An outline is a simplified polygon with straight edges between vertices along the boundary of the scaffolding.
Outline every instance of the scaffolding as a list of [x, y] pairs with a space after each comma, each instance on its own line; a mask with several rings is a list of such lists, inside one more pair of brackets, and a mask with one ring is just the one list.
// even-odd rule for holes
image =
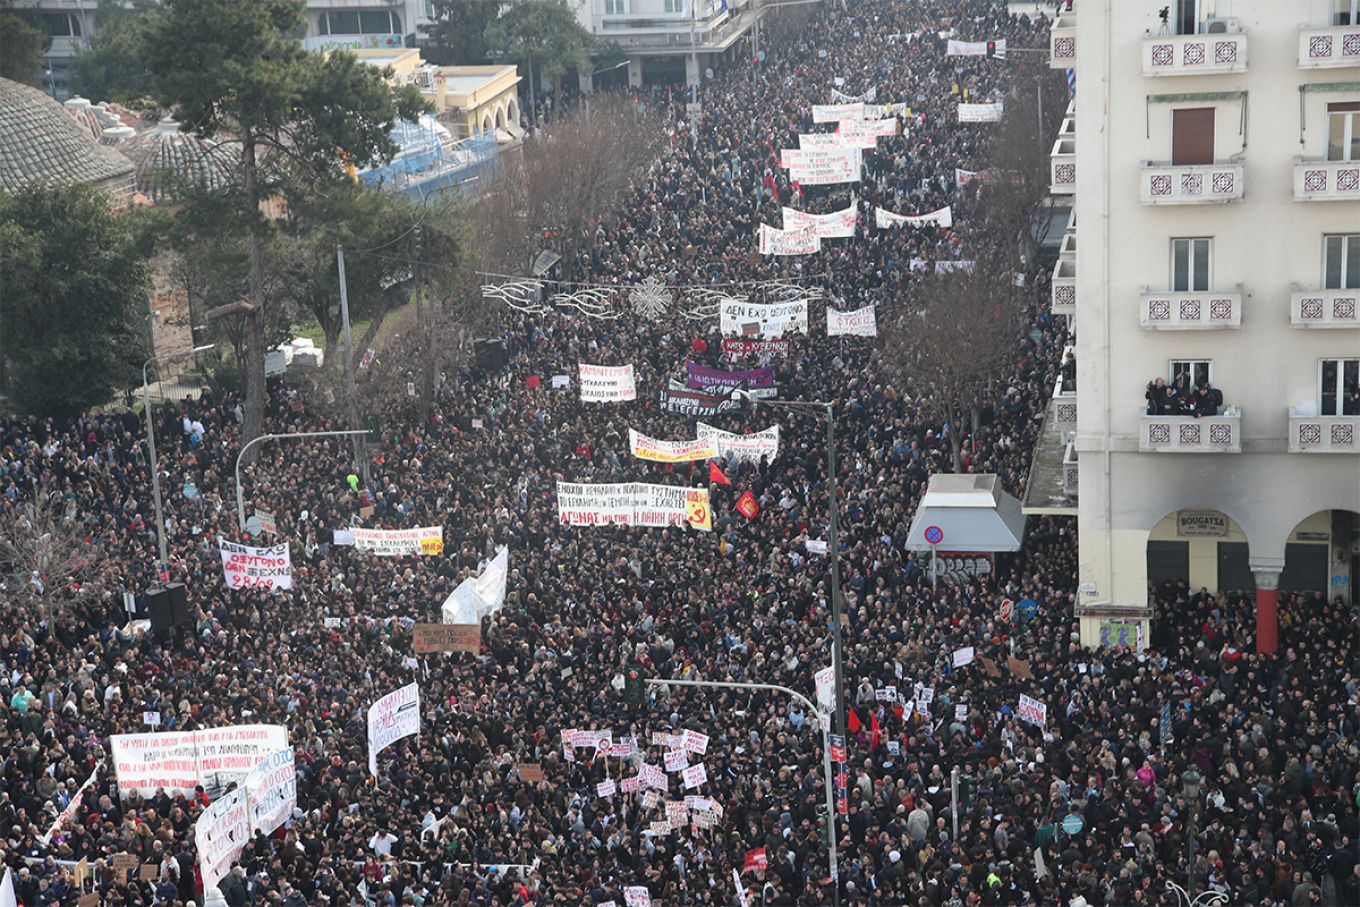
[[367, 183], [388, 191], [404, 192], [418, 202], [445, 193], [471, 198], [488, 189], [502, 174], [495, 133], [489, 132], [457, 140], [432, 115], [424, 114], [417, 122], [401, 120], [392, 132], [392, 139], [401, 149], [389, 164], [358, 172], [358, 176]]

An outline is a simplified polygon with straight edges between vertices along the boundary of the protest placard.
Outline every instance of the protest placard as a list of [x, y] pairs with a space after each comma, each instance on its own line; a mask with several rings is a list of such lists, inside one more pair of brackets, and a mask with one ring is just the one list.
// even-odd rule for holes
[[285, 590], [293, 588], [289, 547], [287, 543], [265, 548], [257, 548], [236, 544], [223, 539], [218, 542], [226, 585], [231, 589], [256, 588]]
[[841, 312], [828, 307], [826, 311], [828, 336], [852, 335], [857, 336], [877, 336], [876, 319], [876, 307], [872, 304], [853, 311]]
[[467, 652], [478, 653], [480, 649], [480, 624], [445, 624], [417, 623], [412, 627], [413, 643], [413, 651], [417, 654], [425, 654], [441, 652]]
[[622, 402], [636, 399], [636, 386], [633, 365], [615, 366], [602, 366], [579, 363], [579, 372], [581, 391], [580, 399], [585, 402]]
[[387, 746], [407, 736], [419, 734], [421, 725], [419, 689], [417, 684], [411, 683], [377, 700], [369, 709], [368, 717], [369, 768], [372, 775], [377, 775], [377, 757]]

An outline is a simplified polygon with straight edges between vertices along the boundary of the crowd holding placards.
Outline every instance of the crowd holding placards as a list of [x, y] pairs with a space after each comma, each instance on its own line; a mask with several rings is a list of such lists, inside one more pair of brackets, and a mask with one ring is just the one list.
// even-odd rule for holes
[[[1002, 63], [950, 56], [934, 35], [948, 14], [960, 40], [1008, 38], [1013, 49], [1043, 43], [1045, 24], [1004, 17], [991, 5], [866, 1], [847, 11], [828, 5], [753, 83], [744, 68], [709, 81], [698, 121], [658, 95], [650, 114], [676, 122], [676, 143], [578, 262], [594, 281], [788, 279], [822, 287], [786, 346], [724, 337], [718, 320], [521, 316], [504, 320], [505, 368], [445, 377], [428, 424], [387, 424], [364, 483], [340, 439], [269, 443], [245, 476], [247, 500], [274, 515], [278, 535], [244, 539], [235, 527], [236, 400], [211, 398], [155, 410], [172, 580], [188, 585], [198, 620], [172, 643], [129, 624], [120, 592], [144, 593], [155, 581], [155, 529], [142, 423], [135, 414], [0, 423], [0, 505], [7, 520], [40, 498], [110, 554], [91, 598], [51, 616], [28, 610], [24, 579], [9, 579], [1, 641], [0, 844], [23, 905], [75, 904], [78, 871], [106, 904], [204, 904], [204, 865], [231, 904], [609, 905], [830, 904], [832, 893], [817, 815], [826, 799], [819, 717], [781, 695], [656, 684], [631, 705], [627, 677], [777, 683], [831, 701], [825, 422], [779, 409], [704, 406], [706, 382], [732, 374], [750, 390], [770, 372], [779, 397], [835, 403], [845, 655], [847, 809], [836, 825], [843, 905], [1170, 903], [1166, 882], [1188, 883], [1188, 812], [1179, 776], [1193, 766], [1205, 777], [1195, 855], [1197, 887], [1229, 892], [1233, 903], [1359, 903], [1355, 651], [1344, 608], [1321, 600], [1281, 602], [1281, 656], [1255, 656], [1251, 597], [1162, 588], [1149, 652], [1080, 649], [1072, 616], [1076, 545], [1070, 520], [1031, 517], [1023, 550], [931, 585], [904, 540], [930, 474], [950, 470], [953, 452], [924, 386], [883, 366], [868, 329], [913, 293], [913, 261], [966, 262], [976, 255], [978, 190], [955, 185], [957, 168], [982, 168], [987, 126], [959, 124], [950, 84], [964, 75], [982, 97], [1007, 87]], [[982, 401], [978, 429], [964, 432], [963, 466], [1021, 492], [1065, 337], [1045, 316], [1045, 284], [1032, 274], [1030, 313], [1001, 402]], [[842, 78], [841, 102], [909, 105], [908, 137], [882, 138], [860, 184], [797, 195], [777, 165]], [[760, 224], [778, 224], [783, 205], [829, 214], [857, 208], [858, 236], [828, 239], [817, 257], [751, 261]], [[413, 624], [437, 622], [449, 594], [473, 576], [481, 651], [414, 654]], [[275, 393], [267, 430], [287, 433], [333, 426], [329, 416]], [[1011, 651], [1001, 600], [1032, 600], [1038, 609]], [[874, 208], [953, 216], [878, 230]], [[236, 841], [229, 829], [277, 819], [292, 795], [297, 806], [278, 831]], [[138, 789], [149, 767], [179, 771], [179, 792]], [[971, 781], [955, 835], [948, 780], [955, 767]], [[712, 464], [676, 456], [672, 443], [716, 442]], [[287, 791], [274, 729], [286, 728], [297, 779]], [[265, 569], [271, 585], [232, 580]]]

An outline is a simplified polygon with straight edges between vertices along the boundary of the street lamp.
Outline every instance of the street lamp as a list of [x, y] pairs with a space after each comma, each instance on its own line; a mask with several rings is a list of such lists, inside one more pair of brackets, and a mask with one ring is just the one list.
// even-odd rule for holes
[[833, 904], [839, 905], [839, 889], [835, 826], [835, 808], [833, 788], [834, 782], [831, 755], [830, 729], [827, 723], [823, 723], [820, 709], [804, 696], [785, 686], [770, 684], [673, 679], [669, 680], [646, 680], [647, 685], [675, 685], [756, 690], [772, 690], [784, 693], [804, 704], [815, 718], [823, 733], [823, 756], [826, 790], [827, 821], [830, 833], [828, 840], [828, 860], [830, 879], [833, 889]]
[[241, 448], [236, 461], [235, 472], [235, 479], [238, 510], [238, 525], [243, 534], [246, 530], [246, 520], [244, 508], [244, 499], [240, 476], [240, 472], [242, 459], [248, 449], [255, 444], [265, 440], [326, 436], [350, 436], [366, 434], [366, 429], [357, 429], [353, 430], [342, 430], [270, 434], [262, 434], [253, 439]]
[[167, 545], [164, 535], [164, 524], [162, 512], [162, 500], [156, 456], [156, 448], [149, 396], [149, 387], [147, 369], [151, 363], [167, 359], [204, 352], [214, 348], [216, 344], [208, 344], [185, 350], [154, 356], [146, 360], [143, 366], [144, 408], [146, 418], [151, 469], [153, 481], [153, 491], [159, 558], [157, 574], [159, 579], [168, 567]]
[[[833, 635], [833, 655], [835, 732], [842, 740], [846, 740], [845, 698], [843, 689], [840, 572], [837, 511], [838, 507], [836, 455], [834, 421], [834, 402], [791, 401], [772, 399], [758, 399], [748, 390], [733, 391], [732, 400], [749, 404], [753, 410], [760, 405], [769, 405], [824, 416], [827, 422], [828, 520], [828, 549], [831, 561], [831, 600]], [[838, 903], [838, 879], [833, 865], [833, 880]], [[828, 818], [835, 838], [835, 811]]]
[[1190, 813], [1189, 836], [1189, 874], [1188, 897], [1194, 898], [1196, 893], [1195, 858], [1196, 828], [1199, 790], [1202, 776], [1192, 767], [1185, 772], [1181, 777], [1184, 795], [1188, 802]]

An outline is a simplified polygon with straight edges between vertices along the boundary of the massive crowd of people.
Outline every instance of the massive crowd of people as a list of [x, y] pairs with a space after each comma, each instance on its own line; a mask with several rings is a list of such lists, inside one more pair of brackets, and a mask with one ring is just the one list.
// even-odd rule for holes
[[[342, 438], [270, 443], [244, 476], [249, 507], [272, 512], [293, 553], [292, 590], [227, 589], [216, 539], [241, 540], [235, 514], [238, 401], [228, 394], [155, 409], [171, 579], [188, 585], [198, 621], [170, 638], [130, 626], [121, 592], [143, 595], [157, 580], [155, 520], [142, 420], [135, 413], [94, 415], [70, 423], [13, 419], [0, 426], [0, 483], [7, 520], [40, 502], [59, 509], [64, 531], [97, 543], [109, 558], [79, 604], [39, 610], [28, 577], [8, 578], [0, 676], [0, 829], [21, 904], [75, 904], [74, 863], [85, 860], [101, 904], [204, 905], [193, 828], [209, 797], [119, 796], [108, 754], [111, 735], [147, 731], [146, 710], [177, 731], [256, 723], [286, 725], [297, 765], [297, 811], [285, 827], [250, 841], [220, 888], [228, 905], [620, 905], [640, 885], [663, 907], [738, 903], [732, 871], [763, 905], [1173, 904], [1168, 882], [1227, 894], [1232, 904], [1359, 904], [1355, 653], [1345, 608], [1319, 600], [1281, 602], [1280, 656], [1256, 655], [1251, 595], [1152, 589], [1159, 612], [1146, 650], [1082, 649], [1072, 615], [1076, 541], [1071, 519], [1030, 517], [1023, 550], [932, 585], [905, 539], [929, 476], [952, 469], [954, 451], [924, 384], [882, 362], [872, 338], [827, 338], [820, 301], [787, 358], [771, 357], [781, 397], [835, 404], [849, 798], [835, 828], [840, 871], [832, 881], [819, 821], [826, 794], [819, 717], [778, 693], [652, 684], [642, 705], [627, 701], [625, 676], [781, 684], [814, 696], [813, 674], [831, 664], [830, 558], [806, 545], [826, 538], [828, 453], [822, 420], [768, 407], [713, 418], [730, 432], [782, 427], [777, 459], [718, 463], [731, 485], [712, 484], [713, 531], [562, 526], [556, 517], [556, 481], [708, 485], [708, 464], [662, 466], [632, 457], [629, 428], [657, 438], [694, 438], [694, 419], [660, 412], [656, 394], [693, 357], [723, 368], [755, 365], [721, 356], [716, 324], [622, 313], [611, 322], [564, 314], [504, 317], [505, 367], [445, 377], [428, 424], [387, 424], [364, 481]], [[816, 10], [803, 36], [775, 49], [756, 80], [744, 66], [709, 81], [700, 118], [658, 100], [649, 113], [677, 123], [676, 143], [579, 262], [592, 281], [809, 279], [839, 308], [877, 303], [885, 318], [912, 288], [911, 260], [968, 260], [983, 233], [969, 219], [978, 189], [955, 185], [955, 168], [981, 169], [988, 128], [954, 122], [956, 82], [983, 96], [1008, 89], [1003, 61], [945, 56], [938, 30], [1038, 47], [1046, 26], [990, 4], [868, 0]], [[1043, 407], [1060, 375], [1065, 330], [1044, 316], [1047, 286], [1037, 273], [1005, 393], [962, 438], [964, 469], [999, 475], [1008, 492], [1022, 493]], [[837, 79], [913, 108], [908, 137], [884, 140], [863, 184], [797, 196], [776, 163]], [[955, 226], [861, 232], [793, 265], [749, 259], [757, 222], [778, 223], [781, 202], [829, 212], [852, 202], [910, 213], [955, 205]], [[483, 622], [481, 652], [413, 656], [411, 622], [437, 620], [441, 602], [504, 544], [511, 554], [505, 606]], [[674, 773], [664, 800], [699, 794], [719, 821], [658, 830], [666, 811], [637, 792], [599, 792], [663, 761], [665, 735], [708, 734], [705, 783], [685, 791]], [[421, 689], [423, 731], [388, 748], [370, 777], [365, 713], [376, 699], [412, 681]], [[443, 526], [444, 553], [385, 559], [336, 543], [335, 531], [355, 527]], [[579, 363], [636, 365], [637, 402], [581, 403], [576, 386], [551, 387]], [[267, 412], [271, 432], [328, 428], [329, 410], [276, 389]], [[563, 738], [572, 729], [635, 739], [635, 755], [604, 758]], [[97, 776], [71, 823], [44, 845], [40, 837], [92, 771]], [[997, 617], [1002, 598], [1034, 600], [1038, 612], [1020, 629]], [[934, 691], [926, 708], [878, 698], [883, 688]], [[1203, 802], [1192, 807], [1181, 783], [1190, 767], [1203, 775]], [[1019, 719], [1022, 694], [1047, 705], [1043, 726]], [[955, 830], [950, 778], [956, 768], [967, 780]], [[115, 855], [134, 854], [152, 877], [115, 870]], [[768, 868], [743, 872], [748, 852], [763, 848]], [[734, 508], [748, 490], [760, 506], [752, 518]], [[952, 653], [970, 646], [978, 658], [956, 668]], [[541, 765], [542, 781], [522, 779], [522, 764]]]

